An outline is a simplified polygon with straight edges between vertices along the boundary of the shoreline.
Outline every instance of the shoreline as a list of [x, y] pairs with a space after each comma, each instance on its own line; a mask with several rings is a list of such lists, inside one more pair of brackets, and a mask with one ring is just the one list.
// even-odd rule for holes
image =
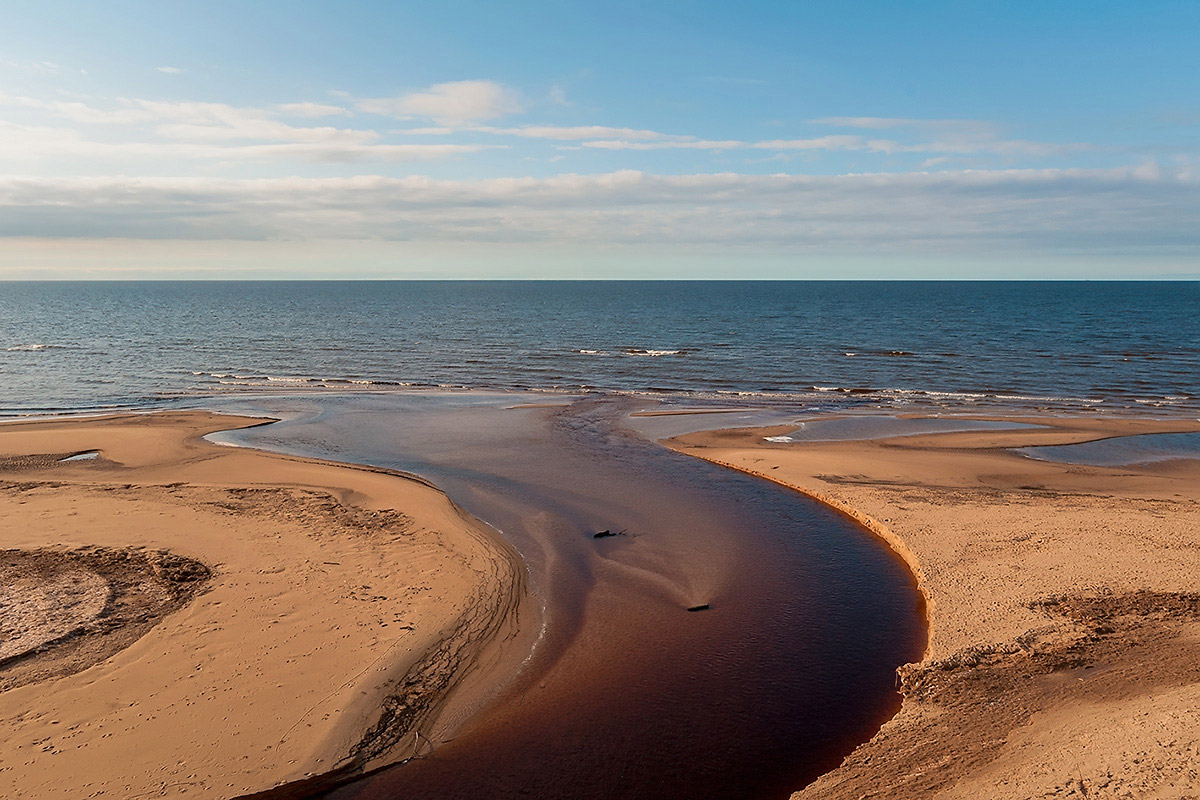
[[[9, 732], [0, 783], [9, 795], [78, 796], [203, 793], [207, 796], [288, 795], [287, 785], [353, 777], [420, 752], [423, 738], [500, 691], [496, 666], [518, 667], [515, 651], [529, 634], [520, 623], [528, 598], [524, 563], [510, 544], [423, 479], [388, 470], [221, 446], [202, 440], [209, 433], [270, 422], [203, 412], [160, 412], [0, 425], [0, 500], [6, 515], [20, 514], [27, 527], [10, 526], [1, 544], [9, 554], [38, 549], [55, 554], [56, 571], [83, 599], [108, 593], [108, 602], [70, 605], [62, 638], [38, 631], [36, 613], [13, 641], [19, 652], [0, 666], [0, 681], [10, 676], [13, 662], [25, 669], [24, 683], [0, 690], [0, 714]], [[207, 577], [202, 587], [136, 632], [107, 612], [126, 599], [84, 562], [91, 551], [119, 560], [181, 558]], [[20, 609], [46, 602], [45, 567], [13, 556], [11, 568], [32, 576], [11, 599]], [[156, 582], [139, 574], [129, 578], [128, 603], [135, 613], [150, 588], [170, 598], [181, 584]], [[98, 459], [63, 463], [62, 457], [95, 449]], [[94, 642], [120, 640], [115, 651], [89, 651]]]
[[[857, 523], [905, 564], [923, 603], [928, 635], [922, 659], [897, 670], [904, 702], [896, 714], [835, 768], [795, 794], [798, 800], [857, 798], [876, 792], [944, 798], [1121, 797], [1121, 791], [1200, 786], [1196, 773], [1200, 694], [1200, 462], [1174, 461], [1105, 468], [1034, 459], [1011, 452], [1015, 447], [1080, 443], [1143, 433], [1200, 431], [1200, 422], [1180, 419], [1013, 415], [973, 417], [1040, 427], [907, 434], [878, 439], [773, 443], [763, 440], [795, 425], [701, 431], [659, 440], [663, 446], [798, 491]], [[9, 513], [51, 515], [71, 533], [52, 548], [35, 548], [36, 533], [17, 534], [18, 549], [75, 560], [52, 575], [92, 591], [96, 572], [86, 559], [146, 560], [145, 574], [167, 577], [165, 610], [143, 630], [116, 626], [118, 649], [74, 671], [5, 686], [10, 658], [0, 659], [0, 715], [17, 738], [55, 714], [54, 708], [28, 712], [30, 698], [56, 702], [46, 686], [93, 688], [114, 681], [106, 672], [135, 669], [148, 652], [186, 681], [188, 650], [154, 653], [155, 637], [178, 646], [202, 642], [205, 625], [171, 631], [228, 581], [238, 565], [193, 550], [187, 536], [175, 536], [173, 546], [122, 530], [97, 533], [68, 519], [83, 509], [152, 521], [148, 511], [173, 518], [213, 507], [249, 519], [237, 532], [283, 523], [294, 541], [314, 534], [289, 522], [332, 524], [346, 539], [371, 539], [390, 526], [434, 534], [424, 551], [443, 551], [440, 568], [427, 559], [413, 582], [471, 560], [475, 579], [431, 598], [427, 613], [445, 612], [419, 629], [419, 649], [391, 639], [332, 703], [338, 689], [320, 701], [339, 718], [325, 725], [279, 775], [261, 769], [244, 788], [221, 795], [274, 800], [312, 796], [412, 757], [499, 693], [519, 668], [532, 631], [519, 623], [529, 601], [524, 561], [497, 531], [466, 513], [427, 479], [399, 471], [212, 443], [207, 433], [271, 424], [273, 420], [192, 410], [0, 423], [0, 508]], [[1118, 731], [1149, 715], [1154, 729], [1141, 731], [1131, 768], [1118, 735], [1073, 752], [1066, 729], [1081, 722]], [[32, 647], [37, 657], [95, 641], [84, 625]], [[49, 756], [25, 752], [25, 773], [53, 771], [54, 759], [67, 753], [51, 734]], [[1164, 761], [1149, 742], [1166, 730], [1189, 756]], [[1158, 524], [1151, 537], [1121, 548], [1123, 530], [1134, 523]], [[153, 790], [170, 797], [200, 783], [154, 779]], [[1077, 553], [1079, 545], [1104, 548], [1103, 570]], [[378, 546], [339, 551], [339, 567], [351, 556], [381, 557]], [[65, 738], [88, 743], [87, 723], [78, 715]], [[244, 480], [250, 467], [274, 470], [269, 479]], [[393, 529], [384, 550], [412, 545]], [[156, 591], [154, 580], [134, 576], [125, 583]], [[80, 452], [99, 452], [96, 460], [62, 462]], [[278, 739], [281, 745], [306, 721], [304, 715]], [[19, 776], [0, 766], [0, 788]], [[185, 574], [186, 592], [163, 565]], [[64, 792], [85, 780], [74, 773]], [[122, 595], [110, 588], [109, 608]]]
[[[1165, 755], [1153, 745], [1153, 735], [1167, 736], [1194, 756], [1198, 745], [1192, 709], [1200, 695], [1200, 671], [1188, 667], [1200, 650], [1190, 643], [1200, 629], [1200, 533], [1196, 533], [1199, 463], [1183, 461], [1109, 468], [1035, 460], [1008, 451], [1019, 446], [1075, 443], [1132, 434], [1200, 430], [1196, 421], [1116, 417], [991, 415], [992, 420], [1040, 424], [1043, 428], [917, 434], [883, 439], [775, 444], [762, 440], [788, 426], [727, 429], [685, 434], [661, 441], [666, 447], [794, 489], [859, 522], [906, 563], [926, 600], [929, 640], [922, 661], [899, 669], [902, 708], [839, 766], [794, 795], [797, 800], [897, 796], [952, 798], [1101, 797], [1199, 785], [1194, 758]], [[1082, 719], [1115, 727], [1149, 715], [1155, 724], [1132, 742], [1146, 749], [1130, 756], [1120, 734], [1091, 736], [1087, 751], [1075, 752], [1061, 732]], [[1118, 548], [1128, 524], [1155, 518], [1158, 552], [1147, 553], [1144, 543]], [[1075, 546], [1089, 538], [1109, 547], [1101, 569], [1074, 555]], [[1183, 503], [1192, 515], [1182, 519], [1158, 506]], [[1193, 569], [1176, 568], [1181, 546]], [[1080, 686], [1060, 685], [1063, 675], [1075, 676]], [[1179, 696], [1165, 702], [1158, 694], [1165, 687]], [[1090, 528], [1076, 528], [1078, 517], [1090, 520]], [[1020, 545], [1037, 536], [1033, 552]], [[1028, 535], [1027, 526], [1049, 530]], [[1072, 518], [1062, 520], [1064, 502]]]

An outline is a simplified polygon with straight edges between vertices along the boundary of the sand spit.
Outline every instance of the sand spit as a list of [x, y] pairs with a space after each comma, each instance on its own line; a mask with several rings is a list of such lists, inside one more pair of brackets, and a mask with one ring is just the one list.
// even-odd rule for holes
[[[511, 547], [425, 482], [383, 471], [211, 445], [199, 439], [204, 433], [263, 421], [188, 412], [0, 425], [0, 727], [0, 797], [230, 797], [257, 792], [322, 773], [368, 770], [419, 752], [449, 697], [460, 712], [495, 691], [497, 676], [476, 668], [482, 657], [491, 665], [515, 634], [524, 591], [524, 567]], [[98, 450], [96, 459], [62, 462], [65, 456]]]
[[931, 640], [924, 662], [902, 668], [903, 709], [840, 766], [794, 796], [802, 800], [853, 798], [1173, 798], [1200, 796], [1200, 462], [1180, 460], [1122, 468], [1087, 467], [1032, 460], [1010, 451], [1014, 447], [1071, 443], [1120, 435], [1200, 429], [1194, 421], [1012, 417], [1011, 421], [1046, 425], [1039, 429], [931, 434], [883, 440], [771, 444], [762, 439], [783, 429], [739, 429], [683, 435], [667, 443], [682, 452], [769, 478], [825, 501], [865, 523], [913, 566], [931, 613]]
[[760, 407], [706, 408], [666, 409], [636, 411], [631, 413], [630, 417], [679, 416], [736, 413], [744, 413], [764, 410]]

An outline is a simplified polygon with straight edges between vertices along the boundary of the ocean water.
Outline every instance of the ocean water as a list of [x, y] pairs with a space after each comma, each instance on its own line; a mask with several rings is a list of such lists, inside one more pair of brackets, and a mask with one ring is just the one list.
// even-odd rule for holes
[[1200, 459], [1200, 432], [1182, 432], [1115, 437], [1076, 444], [1019, 448], [1017, 452], [1036, 459], [1068, 463], [1110, 467], [1152, 463], [1177, 459]]
[[400, 282], [0, 282], [0, 411], [17, 413], [159, 403], [180, 397], [295, 388], [336, 390], [420, 386], [626, 392], [786, 404], [805, 409], [934, 407], [965, 410], [1017, 405], [1034, 409], [1200, 411], [1200, 283], [1055, 282]]

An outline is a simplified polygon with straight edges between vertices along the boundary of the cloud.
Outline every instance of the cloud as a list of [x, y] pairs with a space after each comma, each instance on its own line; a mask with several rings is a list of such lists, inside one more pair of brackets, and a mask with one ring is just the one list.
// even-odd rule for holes
[[861, 128], [884, 128], [910, 132], [908, 137], [872, 138], [858, 133], [764, 140], [712, 139], [640, 128], [599, 125], [525, 125], [504, 127], [484, 124], [487, 119], [520, 109], [520, 100], [512, 90], [487, 80], [437, 84], [426, 91], [377, 100], [360, 100], [355, 107], [369, 113], [432, 119], [436, 124], [383, 132], [372, 128], [317, 125], [306, 121], [354, 116], [345, 105], [311, 102], [282, 103], [263, 107], [239, 107], [221, 103], [118, 98], [102, 103], [26, 97], [0, 94], [0, 105], [42, 112], [79, 126], [93, 126], [90, 138], [65, 129], [47, 142], [30, 140], [30, 157], [49, 150], [59, 153], [76, 149], [92, 154], [121, 152], [121, 146], [102, 147], [100, 141], [67, 148], [65, 141], [112, 139], [96, 132], [103, 127], [131, 129], [122, 135], [129, 146], [144, 142], [146, 154], [169, 150], [166, 143], [190, 143], [195, 146], [182, 157], [219, 158], [216, 147], [229, 147], [228, 158], [302, 157], [311, 160], [354, 160], [375, 157], [397, 160], [476, 152], [496, 148], [468, 142], [422, 145], [386, 144], [384, 135], [419, 136], [489, 135], [553, 142], [577, 142], [576, 149], [619, 151], [689, 150], [706, 151], [758, 150], [776, 153], [852, 151], [890, 156], [920, 153], [927, 167], [946, 162], [937, 159], [986, 155], [1014, 163], [1023, 158], [1042, 159], [1090, 150], [1090, 145], [1001, 138], [992, 124], [969, 120], [926, 120], [868, 117], [829, 117], [817, 122]]
[[[0, 68], [21, 72], [45, 75], [59, 75], [65, 68], [61, 64], [44, 60], [28, 60], [0, 59]], [[87, 71], [81, 70], [85, 75]]]
[[[184, 125], [160, 126], [159, 130], [166, 141], [96, 141], [70, 129], [0, 122], [0, 166], [11, 156], [13, 166], [21, 168], [40, 160], [60, 161], [71, 158], [97, 162], [126, 159], [144, 163], [149, 159], [234, 161], [279, 159], [334, 163], [373, 160], [400, 162], [449, 158], [504, 147], [499, 145], [440, 143], [436, 144], [389, 144], [376, 142], [377, 134], [371, 131], [346, 131], [329, 128], [292, 129], [289, 125], [274, 129], [265, 123], [263, 130], [255, 131], [250, 128]], [[256, 138], [255, 133], [276, 135], [277, 141], [257, 143], [246, 140]]]
[[[123, 98], [102, 107], [75, 101], [50, 101], [0, 94], [0, 105], [46, 111], [69, 122], [92, 127], [91, 135], [70, 126], [25, 124], [0, 120], [0, 166], [7, 162], [20, 170], [39, 160], [85, 159], [94, 164], [123, 159], [142, 162], [151, 158], [230, 161], [283, 159], [316, 162], [350, 162], [370, 159], [397, 162], [445, 158], [507, 148], [503, 145], [440, 142], [434, 144], [386, 143], [378, 130], [290, 124], [280, 117], [315, 117], [349, 113], [345, 108], [312, 103], [283, 104], [267, 108], [243, 108], [220, 103], [160, 101]], [[106, 132], [107, 128], [120, 132], [118, 138]]]
[[595, 149], [616, 150], [643, 150], [682, 149], [721, 150], [744, 148], [752, 145], [746, 142], [734, 140], [703, 140], [683, 138], [660, 141], [630, 141], [626, 139], [614, 140], [594, 140], [581, 142], [583, 147]]
[[348, 116], [352, 112], [341, 106], [311, 102], [278, 103], [273, 107], [276, 111], [285, 116], [304, 118], [319, 118], [333, 116]]
[[628, 138], [583, 141], [581, 146], [592, 149], [645, 151], [672, 149], [691, 149], [721, 151], [743, 149], [782, 151], [858, 151], [891, 155], [903, 153], [974, 154], [992, 154], [1010, 157], [1043, 157], [1066, 154], [1091, 149], [1091, 145], [1075, 143], [1048, 143], [1023, 140], [1003, 140], [990, 137], [948, 137], [941, 140], [909, 143], [888, 139], [872, 139], [855, 135], [831, 135], [819, 137], [754, 141], [730, 140], [706, 140], [687, 137], [677, 137], [648, 141], [632, 141]]
[[459, 132], [461, 129], [443, 126], [425, 126], [425, 127], [401, 129], [390, 131], [398, 135], [424, 135], [441, 136], [450, 135]]
[[657, 246], [711, 246], [859, 252], [1058, 252], [1200, 251], [1200, 230], [1192, 223], [1200, 214], [1200, 182], [1189, 173], [1148, 164], [1105, 170], [1016, 170], [855, 174], [830, 176], [717, 174], [655, 175], [629, 170], [603, 174], [459, 181], [374, 176], [243, 180], [124, 178], [0, 178], [0, 235], [26, 237], [99, 237], [266, 240], [353, 239], [442, 242], [531, 242], [571, 244], [648, 243]]
[[887, 154], [904, 153], [938, 153], [950, 155], [962, 155], [988, 153], [1011, 157], [1021, 156], [1039, 158], [1074, 153], [1096, 148], [1086, 143], [1053, 143], [1003, 138], [998, 125], [987, 121], [964, 119], [928, 119], [873, 117], [828, 117], [816, 119], [812, 123], [841, 127], [882, 130], [910, 129], [920, 133], [926, 141], [904, 143], [890, 140], [870, 139], [864, 149]]
[[156, 70], [163, 73], [175, 75], [180, 74], [184, 71], [179, 68], [171, 66], [157, 66]]
[[520, 97], [514, 90], [492, 81], [475, 80], [435, 84], [426, 90], [388, 98], [365, 99], [357, 102], [357, 108], [368, 113], [401, 118], [427, 118], [444, 125], [460, 125], [484, 121], [519, 112], [524, 109]]
[[914, 128], [936, 130], [949, 130], [963, 132], [972, 132], [978, 135], [995, 135], [998, 127], [993, 123], [981, 120], [963, 119], [945, 119], [933, 118], [929, 119], [859, 116], [833, 116], [810, 120], [813, 124], [864, 129], [878, 130], [904, 128]]
[[685, 141], [693, 138], [670, 135], [651, 130], [593, 125], [571, 126], [528, 125], [517, 127], [503, 128], [479, 126], [472, 129], [482, 132], [526, 138], [569, 141], [574, 141], [604, 137], [618, 137], [628, 140], [664, 140]]

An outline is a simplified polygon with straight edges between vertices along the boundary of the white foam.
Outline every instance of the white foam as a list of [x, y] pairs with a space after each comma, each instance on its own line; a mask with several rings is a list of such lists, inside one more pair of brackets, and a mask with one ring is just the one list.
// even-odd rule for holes
[[685, 351], [679, 349], [669, 350], [660, 350], [636, 348], [628, 348], [623, 352], [627, 355], [638, 356], [648, 356], [652, 357], [668, 355], [679, 355]]

